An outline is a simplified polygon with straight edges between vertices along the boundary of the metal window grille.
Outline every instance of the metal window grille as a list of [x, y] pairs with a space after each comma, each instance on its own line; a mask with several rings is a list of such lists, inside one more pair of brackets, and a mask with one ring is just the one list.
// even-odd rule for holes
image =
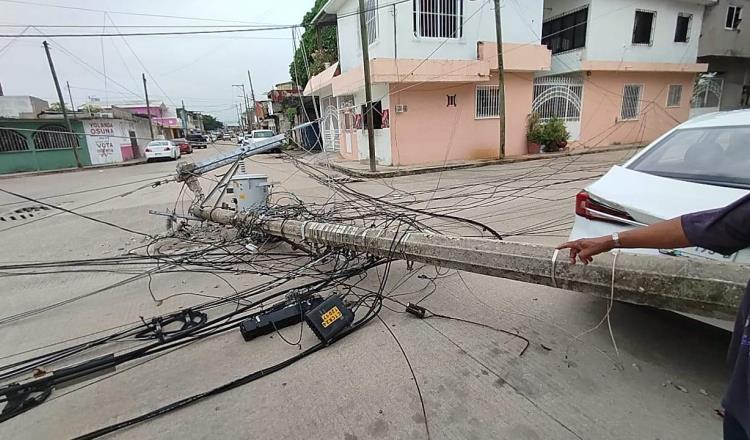
[[378, 0], [367, 0], [366, 5], [365, 17], [366, 19], [367, 32], [368, 44], [371, 44], [377, 40], [378, 32], [378, 25], [377, 14]]
[[674, 40], [674, 42], [689, 42], [692, 18], [692, 14], [683, 13], [679, 13], [677, 19]]
[[670, 85], [669, 88], [667, 100], [667, 107], [679, 107], [681, 102], [682, 85]]
[[79, 147], [79, 144], [77, 136], [73, 134], [66, 128], [60, 125], [48, 125], [40, 127], [34, 134], [33, 137], [34, 146], [36, 150], [58, 149]]
[[12, 130], [0, 129], [0, 152], [4, 152], [25, 151], [29, 150], [27, 139], [19, 132]]
[[719, 107], [721, 101], [723, 85], [723, 79], [709, 74], [700, 76], [694, 88], [693, 95], [691, 101], [691, 107], [696, 108], [708, 108]]
[[533, 112], [537, 113], [541, 120], [548, 120], [552, 118], [558, 118], [568, 122], [580, 122], [582, 104], [583, 82], [581, 78], [572, 76], [548, 76], [534, 79], [534, 98], [532, 104]]
[[588, 6], [585, 6], [552, 18], [547, 19], [542, 26], [542, 34], [541, 43], [545, 45], [555, 54], [585, 47], [587, 30]]
[[738, 29], [740, 22], [742, 19], [742, 7], [738, 6], [733, 6], [728, 6], [725, 27], [727, 29]]
[[654, 28], [656, 20], [656, 11], [636, 10], [633, 29], [632, 44], [640, 44], [649, 45], [653, 44], [653, 40]]
[[414, 17], [413, 22], [415, 35], [422, 37], [447, 38], [462, 38], [463, 0], [413, 0], [413, 11]]
[[476, 100], [475, 111], [475, 116], [477, 119], [490, 118], [496, 118], [500, 116], [499, 101], [499, 85], [477, 85], [475, 96]]
[[642, 89], [642, 85], [631, 85], [624, 85], [621, 112], [621, 120], [633, 120], [638, 118], [640, 111], [640, 105]]

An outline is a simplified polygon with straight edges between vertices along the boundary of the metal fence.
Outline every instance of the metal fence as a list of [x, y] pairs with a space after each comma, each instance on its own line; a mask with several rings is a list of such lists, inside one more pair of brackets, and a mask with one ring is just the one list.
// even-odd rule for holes
[[478, 119], [491, 118], [495, 118], [499, 117], [499, 85], [477, 85], [475, 95], [475, 117]]
[[540, 120], [545, 121], [555, 118], [563, 120], [572, 140], [578, 139], [580, 132], [583, 90], [583, 80], [578, 76], [546, 76], [534, 79], [532, 111], [539, 115]]

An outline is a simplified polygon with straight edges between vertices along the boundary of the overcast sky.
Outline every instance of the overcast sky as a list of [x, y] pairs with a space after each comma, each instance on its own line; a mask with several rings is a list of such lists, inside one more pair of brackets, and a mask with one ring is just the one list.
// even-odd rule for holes
[[[292, 30], [275, 30], [213, 35], [149, 36], [73, 38], [47, 37], [62, 87], [69, 80], [75, 105], [79, 105], [92, 97], [111, 102], [143, 99], [141, 73], [145, 71], [149, 80], [149, 94], [152, 101], [162, 101], [170, 107], [178, 106], [184, 98], [187, 109], [208, 112], [229, 123], [236, 120], [235, 104], [241, 100], [241, 90], [231, 85], [243, 83], [250, 94], [246, 70], [251, 70], [255, 93], [258, 98], [278, 83], [289, 80], [288, 66], [293, 54]], [[280, 25], [298, 24], [315, 0], [123, 0], [0, 0], [0, 34], [20, 34], [27, 25], [26, 35], [65, 33], [137, 32], [187, 31], [196, 29], [157, 28], [135, 29], [120, 26], [146, 25], [151, 26], [205, 25], [226, 26], [237, 24], [259, 25], [263, 24]], [[33, 95], [52, 102], [58, 101], [42, 45], [43, 38], [5, 38], [0, 38], [0, 79], [5, 95]], [[96, 28], [70, 28], [32, 27], [43, 25], [88, 25]], [[188, 19], [131, 15], [122, 13], [164, 15], [194, 18]]]

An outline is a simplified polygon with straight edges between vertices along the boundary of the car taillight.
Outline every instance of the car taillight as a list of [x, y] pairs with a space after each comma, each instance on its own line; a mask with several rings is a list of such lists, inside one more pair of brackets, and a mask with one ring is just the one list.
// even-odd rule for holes
[[631, 215], [624, 211], [610, 207], [602, 203], [593, 200], [586, 191], [581, 191], [576, 195], [575, 214], [591, 220], [597, 220], [618, 223], [628, 224], [635, 221]]

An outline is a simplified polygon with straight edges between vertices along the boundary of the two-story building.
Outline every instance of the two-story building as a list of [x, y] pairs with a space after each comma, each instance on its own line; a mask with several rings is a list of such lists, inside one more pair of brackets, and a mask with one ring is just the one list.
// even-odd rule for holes
[[533, 108], [543, 118], [555, 116], [565, 119], [572, 137], [578, 145], [589, 146], [640, 143], [651, 141], [674, 126], [688, 119], [694, 82], [697, 74], [706, 71], [707, 65], [696, 62], [704, 9], [712, 0], [545, 0], [542, 40], [552, 51], [551, 70], [537, 75]]
[[[307, 96], [319, 96], [321, 104], [321, 129], [324, 147], [352, 160], [367, 159], [368, 151], [364, 112], [364, 77], [360, 38], [366, 38], [369, 45], [374, 113], [375, 144], [376, 157], [380, 164], [404, 165], [466, 159], [490, 159], [500, 157], [497, 46], [493, 2], [474, 0], [407, 1], [399, 0], [366, 0], [367, 35], [359, 35], [358, 0], [329, 0], [314, 19], [315, 23], [336, 22], [338, 37], [338, 62], [309, 80], [304, 92]], [[526, 116], [531, 113], [535, 73], [550, 68], [550, 51], [541, 42], [543, 0], [509, 0], [502, 3], [502, 21], [506, 106], [506, 155], [517, 155], [526, 153]]]
[[693, 99], [693, 109], [696, 114], [719, 110], [732, 110], [750, 107], [750, 26], [743, 22], [743, 13], [750, 12], [750, 0], [714, 0], [713, 4], [706, 6], [699, 46], [698, 61], [708, 64], [708, 74], [702, 77], [697, 84]]

